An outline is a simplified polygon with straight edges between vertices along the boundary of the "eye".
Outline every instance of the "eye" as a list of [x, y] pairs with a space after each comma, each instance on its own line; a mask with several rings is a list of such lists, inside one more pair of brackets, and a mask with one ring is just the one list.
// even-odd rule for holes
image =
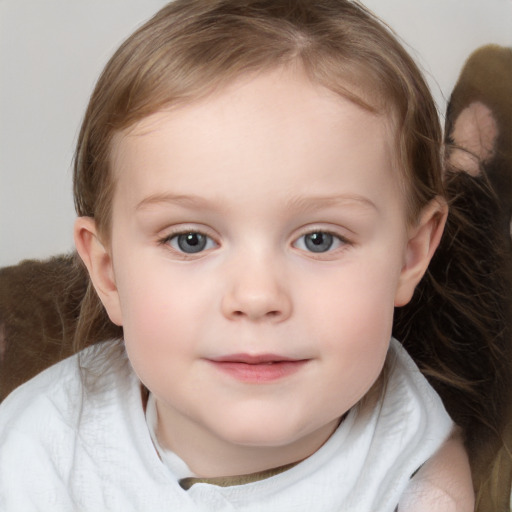
[[340, 237], [328, 232], [320, 231], [314, 231], [301, 236], [294, 244], [294, 246], [302, 250], [317, 253], [322, 253], [330, 251], [343, 245], [346, 241]]
[[190, 254], [198, 253], [205, 250], [210, 249], [216, 246], [216, 243], [208, 236], [199, 232], [192, 232], [180, 233], [169, 237], [164, 241], [167, 243], [174, 249], [180, 252]]

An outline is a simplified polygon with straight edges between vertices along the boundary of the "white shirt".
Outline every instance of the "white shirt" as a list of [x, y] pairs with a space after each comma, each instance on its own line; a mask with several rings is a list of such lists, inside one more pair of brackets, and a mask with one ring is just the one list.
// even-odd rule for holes
[[390, 351], [395, 360], [382, 400], [370, 412], [354, 407], [328, 441], [312, 456], [283, 473], [252, 483], [228, 487], [197, 483], [186, 491], [179, 486], [176, 462], [167, 465], [154, 447], [141, 402], [140, 383], [126, 359], [117, 364], [105, 365], [106, 370], [101, 376], [101, 387], [93, 393], [85, 390], [77, 366], [99, 348], [89, 349], [50, 368], [13, 392], [0, 406], [0, 510], [8, 512], [69, 511], [158, 511], [323, 512], [345, 511], [362, 512], [393, 512], [411, 476], [437, 449], [449, 434], [452, 424], [439, 398], [398, 342], [392, 340]]

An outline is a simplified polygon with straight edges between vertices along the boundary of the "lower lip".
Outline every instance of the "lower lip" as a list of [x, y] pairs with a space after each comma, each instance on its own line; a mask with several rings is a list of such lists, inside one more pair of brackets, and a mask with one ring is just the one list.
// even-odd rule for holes
[[245, 382], [262, 383], [275, 381], [292, 375], [300, 370], [307, 362], [307, 360], [300, 360], [296, 361], [283, 361], [271, 363], [250, 364], [239, 362], [226, 362], [210, 361], [217, 369], [240, 381]]

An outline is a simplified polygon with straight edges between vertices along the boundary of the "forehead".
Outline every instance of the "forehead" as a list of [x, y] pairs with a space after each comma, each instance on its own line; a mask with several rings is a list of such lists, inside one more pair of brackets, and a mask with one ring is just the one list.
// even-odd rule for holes
[[[159, 188], [178, 187], [187, 181], [190, 186], [201, 186], [205, 190], [224, 182], [229, 190], [229, 182], [243, 175], [249, 188], [252, 180], [267, 180], [269, 195], [279, 182], [319, 188], [318, 193], [325, 193], [333, 173], [343, 170], [357, 174], [359, 167], [362, 174], [372, 172], [375, 176], [384, 174], [387, 181], [398, 182], [395, 161], [395, 132], [389, 117], [371, 112], [326, 88], [312, 82], [302, 73], [285, 69], [278, 70], [240, 79], [227, 86], [191, 103], [174, 106], [147, 117], [115, 137], [112, 155], [112, 165], [116, 180], [126, 194], [157, 194]], [[172, 174], [174, 183], [162, 176]], [[125, 186], [130, 181], [131, 192]]]
[[[190, 113], [195, 112], [199, 117], [206, 116], [207, 112], [216, 108], [222, 109], [224, 104], [253, 96], [261, 111], [266, 107], [275, 108], [286, 108], [286, 102], [282, 99], [293, 95], [294, 100], [304, 100], [311, 105], [316, 99], [315, 113], [321, 115], [332, 110], [333, 104], [341, 104], [349, 100], [376, 116], [366, 116], [373, 122], [377, 118], [386, 125], [386, 136], [394, 140], [397, 134], [394, 105], [373, 82], [364, 77], [362, 72], [356, 73], [355, 77], [335, 80], [331, 77], [326, 81], [324, 77], [318, 77], [306, 72], [299, 61], [286, 66], [279, 66], [267, 68], [251, 73], [222, 78], [218, 77], [216, 81], [209, 86], [204, 84], [190, 87], [190, 96], [183, 95], [178, 99], [170, 98], [164, 102], [159, 101], [159, 106], [151, 113], [114, 133], [112, 150], [124, 139], [131, 136], [139, 136], [151, 133], [157, 126], [159, 122], [165, 120], [167, 113], [174, 113], [175, 119], [184, 118], [183, 111]], [[297, 102], [292, 105], [292, 114], [300, 111], [303, 105]]]

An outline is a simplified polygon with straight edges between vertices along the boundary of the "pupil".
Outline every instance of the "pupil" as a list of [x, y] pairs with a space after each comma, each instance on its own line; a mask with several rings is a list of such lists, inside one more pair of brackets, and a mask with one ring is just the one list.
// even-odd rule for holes
[[206, 245], [206, 237], [199, 233], [188, 233], [186, 234], [179, 235], [178, 240], [178, 245], [183, 252], [190, 253], [194, 253], [202, 251]]
[[332, 245], [333, 241], [333, 236], [328, 233], [317, 232], [306, 235], [305, 240], [306, 247], [313, 252], [324, 252], [330, 249]]

